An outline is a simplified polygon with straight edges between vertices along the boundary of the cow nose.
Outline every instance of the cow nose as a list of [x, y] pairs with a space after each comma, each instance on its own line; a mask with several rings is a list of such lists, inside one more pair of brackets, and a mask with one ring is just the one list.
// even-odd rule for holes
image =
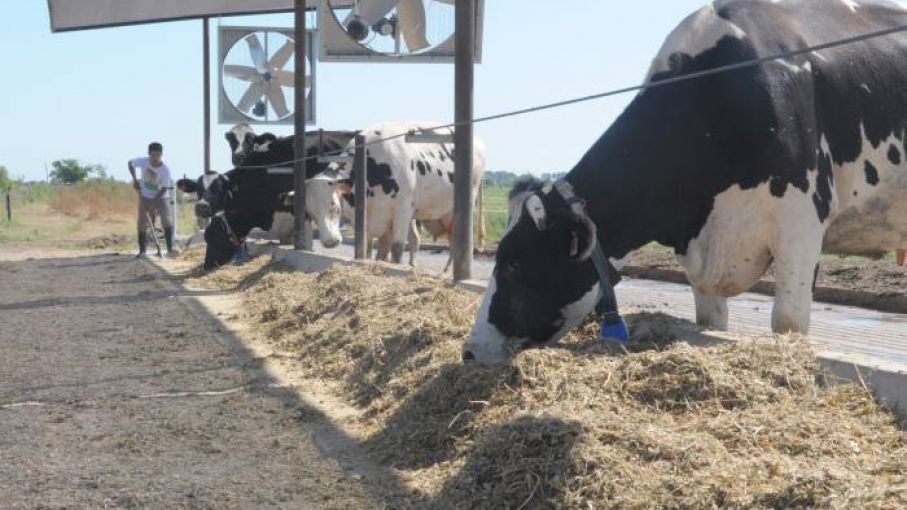
[[475, 360], [475, 356], [472, 352], [467, 350], [463, 352], [462, 358], [463, 362], [468, 362], [473, 361]]

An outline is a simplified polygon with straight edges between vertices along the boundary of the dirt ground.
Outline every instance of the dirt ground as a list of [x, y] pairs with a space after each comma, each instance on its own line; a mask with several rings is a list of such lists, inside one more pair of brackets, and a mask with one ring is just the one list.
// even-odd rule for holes
[[[817, 286], [869, 292], [883, 295], [892, 294], [902, 294], [907, 286], [907, 267], [898, 267], [892, 261], [885, 259], [877, 261], [859, 258], [839, 259], [826, 256], [820, 263]], [[642, 250], [634, 253], [627, 265], [647, 268], [683, 271], [672, 252], [666, 251]], [[774, 280], [773, 268], [771, 266], [762, 280], [770, 282]]]
[[261, 372], [261, 360], [229, 340], [231, 336], [190, 311], [181, 292], [152, 265], [127, 255], [6, 245], [0, 247], [0, 464], [0, 505], [4, 508], [381, 508], [360, 474], [343, 468], [316, 445], [308, 422], [313, 410], [289, 388]]

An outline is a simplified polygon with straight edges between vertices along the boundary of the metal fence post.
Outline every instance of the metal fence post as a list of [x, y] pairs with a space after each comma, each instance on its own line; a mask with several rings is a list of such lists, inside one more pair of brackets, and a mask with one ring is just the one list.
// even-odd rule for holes
[[354, 250], [356, 259], [362, 259], [366, 258], [368, 241], [366, 233], [367, 229], [367, 192], [368, 188], [366, 175], [367, 169], [365, 141], [365, 136], [360, 134], [355, 136], [355, 155], [353, 165], [355, 200], [355, 246]]
[[6, 210], [8, 222], [11, 222], [12, 217], [11, 212], [11, 194], [8, 190], [5, 194]]
[[473, 112], [475, 29], [475, 0], [455, 0], [455, 119], [456, 123], [455, 138], [454, 219], [452, 255], [454, 281], [470, 280], [472, 274], [473, 240], [473, 205], [472, 182], [473, 150], [473, 127], [472, 123]]
[[307, 222], [305, 193], [307, 144], [305, 128], [306, 122], [306, 99], [305, 86], [306, 64], [306, 0], [295, 0], [295, 76], [295, 95], [294, 188], [294, 249], [312, 251], [312, 242], [311, 229], [306, 228]]

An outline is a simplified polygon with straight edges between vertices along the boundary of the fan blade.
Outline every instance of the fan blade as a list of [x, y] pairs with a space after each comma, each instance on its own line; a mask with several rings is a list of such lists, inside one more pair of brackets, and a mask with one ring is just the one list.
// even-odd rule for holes
[[400, 28], [405, 41], [410, 52], [418, 51], [428, 47], [429, 43], [426, 37], [426, 15], [423, 0], [401, 0], [397, 6], [397, 12]]
[[286, 64], [295, 51], [295, 44], [293, 40], [288, 40], [274, 55], [269, 62], [269, 67], [271, 70], [282, 69]]
[[261, 76], [256, 68], [238, 65], [223, 65], [223, 71], [225, 75], [244, 81], [251, 82], [255, 82], [261, 80]]
[[253, 33], [246, 37], [245, 39], [249, 47], [250, 55], [255, 66], [259, 73], [264, 74], [267, 70], [267, 56], [257, 36]]
[[280, 85], [276, 83], [271, 83], [268, 93], [268, 100], [274, 109], [278, 117], [282, 118], [287, 116], [289, 112], [286, 103], [283, 91]]
[[387, 15], [401, 0], [359, 0], [358, 5], [358, 13], [355, 7], [343, 22], [344, 29], [351, 19], [358, 14], [362, 21], [369, 27]]
[[269, 86], [267, 82], [262, 81], [251, 84], [237, 105], [237, 109], [244, 113], [248, 112], [259, 98], [267, 92]]
[[[272, 81], [276, 82], [283, 87], [295, 87], [295, 75], [294, 71], [278, 70], [272, 73]], [[305, 86], [310, 88], [310, 75], [307, 75], [305, 81]]]

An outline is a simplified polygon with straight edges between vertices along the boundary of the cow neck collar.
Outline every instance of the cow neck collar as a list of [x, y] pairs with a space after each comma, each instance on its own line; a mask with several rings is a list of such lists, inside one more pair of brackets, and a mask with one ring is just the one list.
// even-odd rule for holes
[[[596, 312], [603, 315], [605, 319], [619, 320], [618, 307], [610, 275], [612, 271], [616, 274], [616, 270], [604, 254], [597, 235], [591, 258], [598, 277], [602, 292], [601, 298], [596, 306]], [[585, 207], [585, 202], [575, 194], [573, 187], [566, 179], [559, 179], [554, 184], [554, 189], [559, 193], [573, 213], [581, 217], [588, 217]]]
[[239, 247], [242, 243], [242, 241], [237, 235], [227, 219], [225, 211], [220, 211], [214, 216], [220, 219], [228, 235], [229, 240], [234, 247]]

